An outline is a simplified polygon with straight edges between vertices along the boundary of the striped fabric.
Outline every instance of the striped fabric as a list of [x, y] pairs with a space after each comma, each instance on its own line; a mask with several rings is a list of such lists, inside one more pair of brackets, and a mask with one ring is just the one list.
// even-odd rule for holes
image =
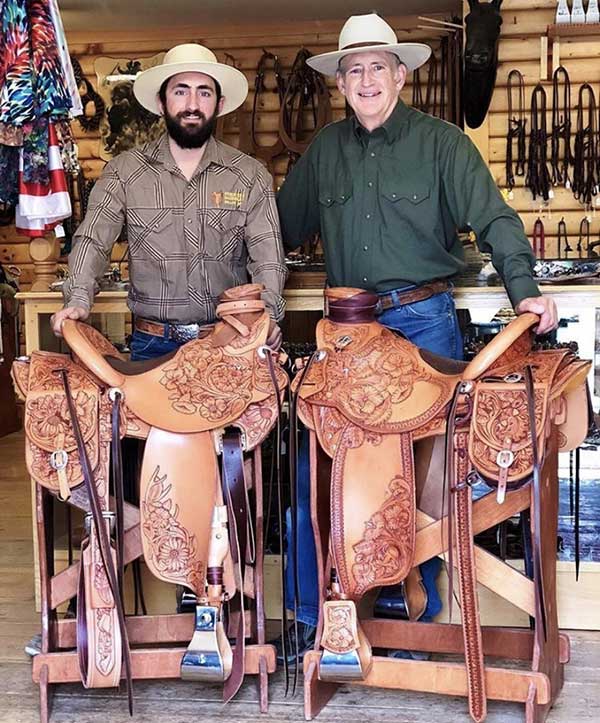
[[35, 183], [26, 183], [23, 178], [23, 154], [21, 148], [19, 166], [19, 201], [15, 211], [15, 223], [17, 232], [30, 237], [38, 237], [43, 236], [51, 230], [55, 228], [57, 236], [62, 235], [60, 225], [61, 221], [71, 216], [71, 205], [56, 132], [54, 125], [49, 123], [49, 147], [48, 152], [49, 184]]

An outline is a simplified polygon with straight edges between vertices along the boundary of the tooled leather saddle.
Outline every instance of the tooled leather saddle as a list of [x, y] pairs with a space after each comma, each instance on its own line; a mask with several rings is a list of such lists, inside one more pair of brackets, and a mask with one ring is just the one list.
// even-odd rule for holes
[[[270, 318], [261, 299], [262, 285], [245, 285], [225, 291], [216, 310], [219, 320], [208, 335], [187, 343], [170, 355], [146, 362], [129, 362], [98, 332], [88, 324], [66, 320], [62, 331], [72, 356], [36, 351], [29, 359], [14, 362], [13, 381], [25, 404], [26, 463], [34, 482], [86, 512], [86, 534], [82, 544], [77, 617], [77, 642], [81, 680], [86, 687], [118, 686], [123, 670], [131, 691], [131, 665], [123, 598], [123, 509], [120, 491], [120, 439], [126, 435], [146, 440], [139, 491], [139, 531], [144, 558], [150, 571], [161, 580], [184, 586], [197, 597], [194, 636], [181, 662], [182, 678], [224, 682], [224, 700], [228, 700], [238, 691], [244, 676], [244, 648], [247, 635], [244, 597], [262, 595], [254, 583], [253, 564], [256, 558], [254, 522], [248, 508], [249, 471], [243, 454], [258, 447], [277, 422], [287, 377], [266, 345]], [[233, 651], [227, 637], [223, 601], [229, 600], [229, 632], [236, 640]], [[52, 641], [45, 641], [45, 648], [52, 650]], [[274, 650], [269, 669], [274, 670]]]
[[[532, 313], [517, 318], [468, 364], [439, 357], [420, 349], [375, 321], [377, 295], [349, 287], [325, 290], [327, 316], [317, 324], [317, 351], [302, 366], [293, 382], [299, 416], [311, 432], [312, 505], [317, 554], [321, 561], [321, 591], [319, 680], [337, 682], [366, 680], [373, 661], [371, 645], [361, 626], [357, 607], [369, 590], [398, 583], [406, 578], [414, 564], [416, 524], [416, 485], [419, 461], [414, 454], [420, 440], [437, 436], [445, 447], [449, 571], [453, 570], [452, 551], [456, 551], [470, 711], [476, 722], [486, 718], [486, 684], [473, 552], [471, 483], [479, 478], [497, 490], [497, 503], [502, 503], [508, 491], [529, 483], [534, 499], [539, 493], [539, 470], [553, 426], [558, 428], [560, 451], [572, 449], [584, 439], [587, 427], [586, 376], [591, 365], [566, 350], [533, 352], [531, 328], [538, 320]], [[539, 544], [534, 544], [534, 580], [537, 586], [542, 574]], [[441, 489], [445, 464], [439, 463], [437, 477]], [[543, 636], [543, 616], [536, 634]], [[533, 536], [541, 534], [536, 520]]]

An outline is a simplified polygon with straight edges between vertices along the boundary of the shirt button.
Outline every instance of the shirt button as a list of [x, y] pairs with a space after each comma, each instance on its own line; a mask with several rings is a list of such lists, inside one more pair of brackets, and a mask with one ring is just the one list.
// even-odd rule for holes
[[341, 194], [343, 195], [340, 195], [340, 199], [343, 200], [345, 199], [345, 195]]
[[188, 220], [187, 218], [187, 223], [190, 224], [192, 223], [192, 219], [190, 217]]
[[375, 153], [373, 151], [372, 153], [371, 151], [370, 155], [373, 159], [375, 157]]
[[364, 247], [363, 245], [363, 250], [366, 251], [368, 250], [368, 246], [366, 244]]
[[367, 185], [368, 185], [369, 188], [373, 187], [373, 182], [369, 181]]
[[394, 193], [392, 193], [392, 198], [396, 198], [396, 194]]
[[365, 283], [369, 280], [368, 279], [367, 277], [363, 277], [362, 281]]
[[370, 219], [371, 218], [371, 214], [366, 214], [366, 219]]
[[413, 200], [417, 200], [418, 199], [418, 195], [417, 194], [413, 194]]

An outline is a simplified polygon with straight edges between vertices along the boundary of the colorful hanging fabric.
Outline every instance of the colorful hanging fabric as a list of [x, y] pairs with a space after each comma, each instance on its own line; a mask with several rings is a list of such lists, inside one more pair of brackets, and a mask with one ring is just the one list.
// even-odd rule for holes
[[15, 206], [18, 200], [18, 173], [20, 149], [14, 146], [0, 145], [0, 203]]
[[67, 114], [71, 106], [70, 95], [66, 88], [62, 73], [62, 69], [50, 7], [48, 0], [27, 0], [29, 16], [34, 82], [33, 86], [36, 104], [36, 115], [58, 116]]
[[23, 155], [22, 151], [19, 166], [19, 196], [15, 216], [17, 232], [30, 237], [38, 237], [46, 235], [51, 229], [56, 229], [57, 235], [62, 235], [62, 229], [58, 228], [62, 220], [71, 216], [72, 210], [56, 132], [54, 126], [50, 122], [49, 129], [48, 166], [49, 170], [49, 184], [33, 183], [26, 183], [23, 178]]
[[35, 117], [34, 108], [33, 79], [29, 39], [29, 26], [26, 0], [5, 0], [0, 21], [0, 122], [16, 126], [21, 126]]
[[76, 117], [83, 114], [83, 107], [68, 49], [63, 25], [58, 6], [57, 0], [50, 0], [49, 5], [56, 38], [56, 42], [63, 72], [62, 76], [71, 100], [71, 107], [70, 112], [71, 116]]

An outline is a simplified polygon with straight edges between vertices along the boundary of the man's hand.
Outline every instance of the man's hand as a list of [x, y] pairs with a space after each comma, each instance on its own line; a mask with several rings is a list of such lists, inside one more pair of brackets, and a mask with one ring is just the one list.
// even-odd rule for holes
[[280, 328], [275, 320], [271, 319], [270, 322], [268, 335], [266, 343], [273, 351], [277, 351], [280, 349], [282, 342], [282, 332]]
[[556, 305], [553, 299], [548, 296], [540, 296], [538, 297], [529, 297], [522, 300], [515, 308], [516, 315], [520, 315], [526, 312], [531, 312], [540, 316], [540, 321], [535, 330], [537, 334], [544, 334], [556, 328], [558, 324], [558, 313]]
[[89, 311], [81, 307], [66, 307], [57, 312], [52, 316], [50, 321], [53, 332], [57, 337], [62, 337], [62, 324], [65, 319], [81, 320], [84, 321], [89, 317]]

